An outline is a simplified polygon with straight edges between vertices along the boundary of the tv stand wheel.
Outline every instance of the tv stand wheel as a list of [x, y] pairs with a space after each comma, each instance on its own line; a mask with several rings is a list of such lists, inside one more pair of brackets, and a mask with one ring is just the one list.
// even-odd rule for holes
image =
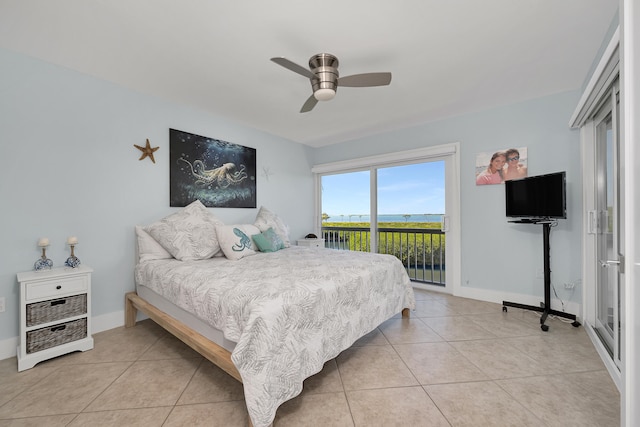
[[503, 306], [502, 309], [503, 312], [507, 312], [507, 306]]
[[542, 331], [546, 331], [545, 332], [549, 330], [549, 326], [545, 324], [541, 324], [541, 327]]
[[578, 327], [581, 325], [578, 321], [574, 321], [571, 325], [577, 328]]

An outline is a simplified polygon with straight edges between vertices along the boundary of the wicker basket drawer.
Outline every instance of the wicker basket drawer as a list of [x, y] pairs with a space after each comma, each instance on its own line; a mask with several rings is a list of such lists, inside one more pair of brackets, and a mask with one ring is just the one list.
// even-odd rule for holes
[[26, 333], [26, 353], [33, 353], [70, 342], [76, 341], [87, 337], [87, 318], [82, 318], [77, 320], [31, 331]]
[[83, 294], [34, 303], [26, 305], [26, 321], [27, 327], [35, 326], [41, 324], [80, 315], [87, 313], [87, 294]]

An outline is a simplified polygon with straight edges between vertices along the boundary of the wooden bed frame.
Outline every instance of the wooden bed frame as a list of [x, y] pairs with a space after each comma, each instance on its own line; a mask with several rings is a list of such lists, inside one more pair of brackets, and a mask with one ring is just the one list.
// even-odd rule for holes
[[142, 312], [163, 328], [182, 341], [194, 350], [229, 374], [238, 381], [242, 382], [242, 379], [231, 359], [231, 353], [227, 350], [170, 316], [160, 310], [137, 295], [137, 292], [130, 292], [125, 295], [125, 327], [130, 327], [135, 326], [137, 310]]
[[[197, 332], [162, 311], [139, 296], [134, 292], [130, 292], [125, 295], [125, 327], [129, 328], [135, 326], [137, 311], [141, 311], [163, 328], [186, 344], [194, 350], [237, 380], [242, 383], [242, 379], [237, 369], [231, 359], [231, 354], [228, 350], [213, 342]], [[410, 318], [410, 312], [408, 308], [402, 309], [402, 318]], [[252, 425], [250, 417], [248, 426]]]

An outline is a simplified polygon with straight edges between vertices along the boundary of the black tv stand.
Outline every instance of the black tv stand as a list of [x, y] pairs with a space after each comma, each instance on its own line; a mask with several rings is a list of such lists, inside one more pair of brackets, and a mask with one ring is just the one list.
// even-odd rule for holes
[[549, 244], [552, 221], [543, 219], [527, 219], [521, 220], [509, 221], [517, 223], [538, 224], [543, 225], [544, 277], [544, 303], [541, 303], [541, 306], [534, 306], [511, 302], [503, 301], [503, 311], [506, 312], [508, 307], [512, 307], [535, 311], [543, 313], [540, 319], [541, 329], [548, 332], [549, 326], [545, 324], [548, 315], [552, 315], [573, 320], [572, 326], [579, 327], [580, 325], [575, 315], [551, 309], [551, 298], [550, 293], [551, 287], [550, 272], [550, 246]]

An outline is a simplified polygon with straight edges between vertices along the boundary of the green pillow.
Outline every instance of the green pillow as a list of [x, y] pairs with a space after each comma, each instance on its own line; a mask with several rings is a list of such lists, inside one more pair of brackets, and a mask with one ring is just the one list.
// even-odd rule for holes
[[285, 248], [284, 242], [282, 240], [275, 232], [272, 227], [259, 234], [253, 235], [252, 238], [260, 251], [263, 252], [274, 252]]

